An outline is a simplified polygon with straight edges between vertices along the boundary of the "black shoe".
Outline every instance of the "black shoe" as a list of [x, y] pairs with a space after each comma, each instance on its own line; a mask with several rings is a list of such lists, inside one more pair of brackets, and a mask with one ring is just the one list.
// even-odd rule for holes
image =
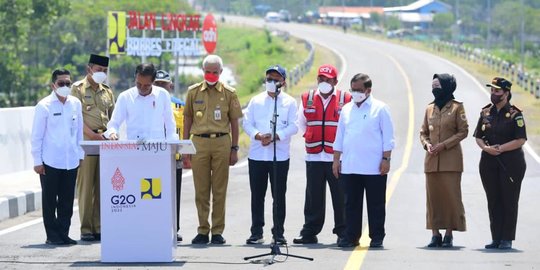
[[65, 244], [64, 241], [60, 240], [51, 240], [47, 239], [45, 243], [45, 244], [50, 245], [63, 245]]
[[337, 243], [338, 247], [342, 247], [346, 248], [358, 246], [359, 245], [358, 242], [354, 242], [349, 240], [346, 238], [340, 238]]
[[498, 246], [498, 249], [507, 250], [512, 249], [512, 241], [510, 240], [501, 240]]
[[95, 233], [93, 234], [95, 241], [101, 241], [101, 233]]
[[495, 249], [499, 248], [500, 241], [498, 240], [494, 240], [489, 244], [485, 245], [485, 249]]
[[280, 245], [285, 245], [287, 244], [287, 240], [283, 237], [285, 236], [273, 236], [273, 240], [275, 244]]
[[445, 235], [442, 242], [441, 247], [446, 248], [452, 248], [453, 246], [453, 236], [447, 236]]
[[179, 234], [177, 234], [177, 242], [182, 242], [183, 241], [183, 237]]
[[67, 236], [65, 237], [63, 237], [62, 240], [64, 244], [69, 245], [76, 245], [77, 243], [78, 242], [74, 240]]
[[262, 235], [252, 235], [246, 240], [246, 244], [251, 244], [249, 245], [256, 244], [260, 244], [264, 243], [264, 239]]
[[383, 241], [382, 239], [378, 240], [372, 239], [370, 243], [370, 248], [382, 248], [383, 246]]
[[293, 243], [298, 244], [314, 244], [318, 243], [318, 239], [317, 236], [313, 235], [301, 235], [298, 237], [293, 239]]
[[439, 235], [432, 236], [431, 241], [427, 246], [428, 248], [441, 247], [442, 245], [442, 235], [439, 234]]
[[194, 244], [207, 244], [209, 243], [209, 239], [208, 235], [198, 234], [197, 234], [195, 238], [193, 238], [191, 243]]
[[211, 244], [225, 244], [226, 242], [226, 241], [222, 236], [221, 234], [215, 234], [217, 235], [212, 235], [211, 240]]
[[95, 241], [96, 239], [94, 235], [95, 234], [89, 233], [83, 233], [85, 234], [81, 234], [81, 241]]

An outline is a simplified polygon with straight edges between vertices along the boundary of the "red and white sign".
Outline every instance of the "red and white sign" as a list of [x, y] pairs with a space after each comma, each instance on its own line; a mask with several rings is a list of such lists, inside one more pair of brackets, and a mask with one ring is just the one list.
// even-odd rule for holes
[[210, 13], [208, 14], [207, 14], [204, 20], [202, 30], [202, 41], [205, 48], [208, 53], [208, 54], [212, 54], [215, 50], [217, 43], [217, 29], [216, 22], [214, 16]]

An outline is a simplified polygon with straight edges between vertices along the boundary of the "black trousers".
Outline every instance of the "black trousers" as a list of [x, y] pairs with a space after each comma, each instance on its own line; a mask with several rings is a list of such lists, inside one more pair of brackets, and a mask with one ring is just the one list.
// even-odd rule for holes
[[270, 179], [272, 196], [273, 196], [273, 222], [272, 235], [282, 237], [284, 233], [284, 224], [286, 213], [286, 199], [287, 179], [289, 167], [289, 160], [276, 162], [277, 166], [277, 176], [274, 183], [273, 161], [259, 161], [248, 159], [251, 195], [251, 209], [252, 219], [251, 234], [262, 236], [265, 223], [264, 218], [264, 208], [265, 196], [267, 191], [268, 179]]
[[[504, 153], [498, 156], [501, 163], [495, 157], [483, 152], [481, 158], [479, 166], [479, 170], [483, 186], [486, 193], [490, 222], [490, 227], [493, 240], [515, 240], [516, 227], [518, 214], [518, 207], [521, 185], [526, 170], [526, 166], [523, 151], [515, 151]], [[510, 182], [509, 175], [513, 178], [514, 182]], [[502, 169], [501, 162], [507, 170]]]
[[180, 206], [181, 196], [182, 176], [182, 168], [177, 168], [176, 171], [176, 215], [177, 213], [176, 220], [176, 227], [178, 233], [180, 229]]
[[68, 237], [73, 211], [75, 188], [78, 167], [70, 170], [58, 169], [45, 165], [45, 175], [40, 175], [40, 179], [42, 191], [42, 210], [44, 225], [48, 241], [59, 241]]
[[306, 177], [307, 181], [306, 190], [306, 196], [304, 208], [304, 212], [305, 222], [300, 233], [303, 236], [310, 236], [319, 234], [323, 227], [325, 219], [326, 199], [326, 182], [330, 189], [332, 204], [334, 212], [334, 226], [333, 233], [341, 236], [345, 229], [344, 195], [343, 190], [338, 181], [333, 174], [332, 169], [332, 162], [306, 162]]
[[369, 231], [369, 237], [373, 240], [383, 240], [385, 236], [385, 211], [386, 195], [387, 175], [370, 175], [348, 174], [341, 174], [339, 180], [343, 188], [345, 196], [345, 217], [346, 223], [345, 238], [356, 243], [360, 239], [362, 231], [363, 205], [363, 201], [364, 189], [366, 194]]

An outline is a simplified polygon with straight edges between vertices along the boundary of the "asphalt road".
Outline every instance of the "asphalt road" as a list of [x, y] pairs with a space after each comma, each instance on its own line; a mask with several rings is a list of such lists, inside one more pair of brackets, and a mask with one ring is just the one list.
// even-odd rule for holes
[[[291, 23], [287, 24], [273, 24], [273, 26], [332, 49], [342, 57], [344, 65], [340, 70], [343, 74], [339, 87], [347, 90], [351, 76], [359, 72], [370, 74], [373, 81], [373, 95], [390, 106], [395, 127], [396, 147], [393, 153], [387, 200], [386, 236], [383, 250], [367, 250], [365, 238], [361, 242], [362, 246], [355, 249], [340, 249], [335, 244], [336, 239], [332, 232], [332, 212], [330, 203], [327, 208], [327, 219], [323, 231], [319, 236], [319, 244], [306, 246], [290, 245], [287, 251], [293, 254], [314, 257], [314, 262], [289, 257], [286, 262], [265, 266], [265, 260], [245, 262], [242, 257], [269, 252], [271, 217], [271, 195], [267, 194], [266, 211], [265, 244], [260, 246], [248, 246], [244, 244], [249, 234], [250, 220], [248, 172], [244, 162], [232, 168], [227, 201], [227, 218], [224, 236], [228, 241], [224, 246], [192, 246], [189, 241], [195, 236], [197, 223], [191, 175], [184, 177], [181, 212], [181, 226], [185, 241], [178, 246], [174, 264], [100, 264], [100, 244], [80, 244], [76, 246], [51, 248], [43, 244], [45, 237], [43, 226], [38, 220], [39, 214], [33, 213], [0, 226], [0, 269], [83, 268], [128, 268], [181, 267], [185, 269], [256, 269], [268, 267], [275, 269], [426, 269], [540, 269], [540, 232], [537, 228], [540, 224], [537, 208], [540, 189], [540, 171], [539, 160], [526, 153], [528, 168], [522, 187], [517, 233], [514, 249], [506, 252], [484, 250], [483, 246], [491, 240], [485, 195], [478, 174], [480, 151], [471, 135], [481, 108], [490, 101], [483, 86], [461, 68], [434, 55], [392, 44], [371, 40], [342, 32]], [[418, 140], [418, 132], [426, 105], [432, 100], [431, 81], [433, 73], [450, 73], [455, 75], [458, 85], [455, 97], [464, 102], [470, 126], [469, 137], [462, 142], [465, 160], [462, 187], [468, 231], [454, 234], [454, 249], [425, 249], [432, 233], [425, 229], [425, 183], [423, 171], [424, 152]], [[287, 215], [285, 236], [291, 244], [303, 224], [303, 210], [305, 183], [305, 168], [302, 137], [298, 134], [293, 142], [287, 194]], [[261, 20], [226, 17], [228, 21], [234, 20], [253, 25], [263, 25]], [[71, 233], [72, 238], [79, 239], [78, 216], [75, 212]], [[275, 258], [284, 261], [284, 255]], [[287, 253], [283, 247], [280, 252]], [[21, 228], [12, 227], [19, 224]]]

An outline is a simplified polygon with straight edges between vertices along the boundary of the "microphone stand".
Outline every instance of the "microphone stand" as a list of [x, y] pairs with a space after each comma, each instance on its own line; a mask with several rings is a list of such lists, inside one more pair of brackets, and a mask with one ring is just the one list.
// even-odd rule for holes
[[[279, 116], [277, 112], [277, 102], [280, 91], [278, 86], [275, 93], [274, 102], [274, 107], [273, 116], [271, 121], [272, 127], [273, 155], [273, 175], [272, 177], [274, 188], [271, 188], [273, 198], [277, 199], [276, 193], [278, 189], [277, 174], [276, 144], [276, 137], [277, 117]], [[273, 240], [270, 246], [271, 252], [247, 257], [244, 257], [244, 260], [249, 260], [255, 258], [266, 256], [272, 256], [267, 264], [272, 264], [276, 262], [275, 257], [280, 255], [313, 261], [313, 258], [295, 255], [288, 253], [288, 247], [286, 243], [285, 246], [287, 249], [286, 255], [280, 252], [279, 245]], [[273, 203], [273, 210], [277, 209], [277, 203]], [[274, 222], [275, 224], [275, 218], [273, 214]]]

